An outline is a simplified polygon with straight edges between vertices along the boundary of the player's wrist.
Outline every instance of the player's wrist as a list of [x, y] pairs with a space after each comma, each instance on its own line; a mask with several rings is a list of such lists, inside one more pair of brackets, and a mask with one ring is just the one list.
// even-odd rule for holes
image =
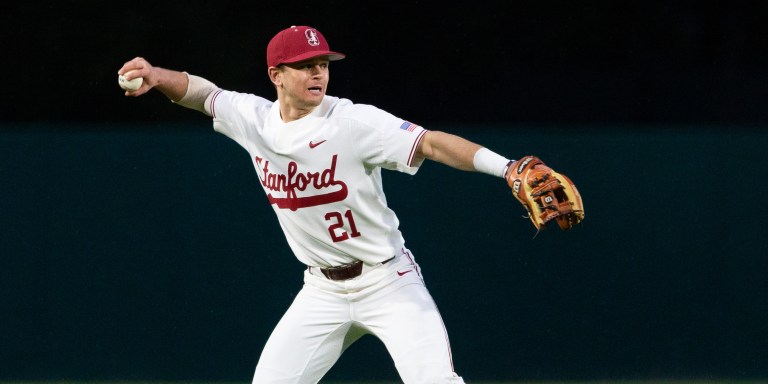
[[473, 160], [473, 166], [476, 171], [503, 178], [505, 177], [510, 163], [514, 162], [486, 148], [480, 148], [475, 154]]

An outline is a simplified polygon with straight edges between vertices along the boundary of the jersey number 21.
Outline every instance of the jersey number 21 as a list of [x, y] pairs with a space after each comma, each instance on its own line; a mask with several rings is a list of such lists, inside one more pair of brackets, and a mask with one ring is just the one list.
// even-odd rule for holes
[[[362, 234], [357, 230], [351, 210], [347, 210], [343, 215], [339, 212], [330, 212], [325, 214], [325, 220], [331, 222], [331, 224], [328, 228], [329, 234], [334, 242], [339, 242], [344, 241], [352, 237], [358, 237]], [[345, 217], [349, 224], [349, 231], [345, 229], [344, 221]]]

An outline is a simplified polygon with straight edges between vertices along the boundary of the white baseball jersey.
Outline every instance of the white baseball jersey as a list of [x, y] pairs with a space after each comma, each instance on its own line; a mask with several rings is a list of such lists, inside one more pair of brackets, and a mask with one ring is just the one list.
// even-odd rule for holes
[[427, 130], [373, 106], [353, 103], [349, 100], [326, 95], [321, 103], [311, 114], [286, 124], [280, 117], [279, 104], [256, 95], [220, 90], [207, 99], [205, 109], [213, 118], [215, 130], [233, 139], [249, 152], [260, 182], [278, 218], [292, 251], [300, 261], [310, 266], [324, 267], [343, 265], [360, 259], [367, 264], [375, 264], [390, 258], [405, 247], [396, 214], [388, 207], [382, 185], [381, 168], [415, 174], [422, 160], [415, 158], [416, 147]]

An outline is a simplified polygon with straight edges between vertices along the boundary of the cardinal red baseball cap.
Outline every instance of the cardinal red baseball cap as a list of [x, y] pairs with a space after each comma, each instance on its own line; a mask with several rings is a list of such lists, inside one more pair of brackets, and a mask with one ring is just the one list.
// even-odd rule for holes
[[269, 43], [267, 47], [267, 64], [269, 67], [289, 63], [293, 63], [305, 60], [319, 56], [327, 56], [330, 61], [342, 60], [346, 56], [338, 52], [331, 51], [327, 42], [323, 35], [317, 30], [308, 26], [293, 26], [283, 30], [274, 36]]

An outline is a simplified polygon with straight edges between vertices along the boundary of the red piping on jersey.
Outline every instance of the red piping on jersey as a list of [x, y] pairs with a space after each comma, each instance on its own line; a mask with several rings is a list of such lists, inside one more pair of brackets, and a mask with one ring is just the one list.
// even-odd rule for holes
[[[451, 370], [454, 370], [454, 365], [452, 359], [452, 352], [450, 344], [450, 339], [449, 341], [447, 330], [440, 314], [441, 323], [444, 331], [446, 345], [447, 347], [449, 363], [451, 367]], [[421, 273], [409, 251], [408, 252], [405, 248], [401, 248], [401, 252], [409, 261], [413, 268], [420, 277]], [[435, 307], [439, 314], [439, 310], [437, 310], [437, 306], [435, 303]]]
[[418, 148], [419, 143], [423, 140], [423, 135], [427, 132], [426, 128], [419, 133], [419, 134], [413, 145], [406, 165], [410, 167], [412, 163]]
[[415, 262], [410, 253], [410, 251], [408, 251], [404, 248], [401, 248], [401, 252], [409, 261], [411, 265], [418, 275], [421, 276], [420, 270], [419, 269]]
[[217, 90], [211, 99], [210, 108], [212, 117], [215, 118], [216, 118], [215, 109], [215, 101], [218, 96], [222, 91], [223, 90]]

